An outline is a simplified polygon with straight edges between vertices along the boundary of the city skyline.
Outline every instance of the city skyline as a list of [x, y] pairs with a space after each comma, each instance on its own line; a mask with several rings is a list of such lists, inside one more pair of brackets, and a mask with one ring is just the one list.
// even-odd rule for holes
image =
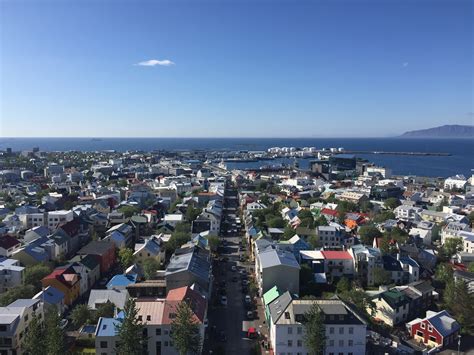
[[19, 2], [3, 1], [1, 14], [0, 137], [382, 137], [399, 135], [405, 131], [451, 124], [472, 124], [472, 4], [468, 1], [372, 1], [264, 2], [155, 2], [90, 2], [27, 1]]

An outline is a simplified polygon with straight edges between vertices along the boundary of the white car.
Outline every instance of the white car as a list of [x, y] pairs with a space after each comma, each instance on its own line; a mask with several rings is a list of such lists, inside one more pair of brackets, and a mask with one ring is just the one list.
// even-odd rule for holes
[[226, 306], [227, 306], [227, 297], [225, 296], [221, 296], [221, 305]]
[[245, 302], [248, 304], [252, 303], [251, 302], [251, 297], [248, 295], [246, 295], [245, 298]]
[[231, 271], [236, 271], [237, 269], [235, 265], [232, 265], [231, 267]]

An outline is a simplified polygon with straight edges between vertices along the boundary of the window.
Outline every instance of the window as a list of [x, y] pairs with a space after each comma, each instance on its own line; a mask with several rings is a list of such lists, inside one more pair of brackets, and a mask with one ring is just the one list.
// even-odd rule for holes
[[339, 347], [344, 347], [344, 340], [339, 340]]
[[302, 340], [298, 339], [300, 340], [297, 340], [297, 347], [302, 347]]
[[288, 327], [287, 330], [288, 328], [288, 334], [293, 334], [292, 329], [293, 331], [292, 327]]
[[100, 344], [100, 348], [107, 348], [108, 346], [108, 342], [106, 341], [101, 341]]
[[330, 334], [334, 334], [334, 327], [330, 327], [329, 332]]
[[420, 326], [421, 329], [425, 329], [425, 324], [423, 323], [421, 323]]
[[159, 336], [161, 335], [161, 328], [157, 328], [155, 331], [155, 333], [158, 337]]
[[329, 340], [329, 346], [332, 347], [334, 346], [334, 340]]
[[429, 336], [429, 340], [433, 342], [437, 343], [437, 341], [435, 337], [431, 336]]
[[351, 347], [353, 346], [353, 340], [348, 340], [348, 346]]
[[168, 345], [168, 341], [165, 341], [164, 344], [165, 347], [169, 346]]
[[288, 340], [287, 345], [288, 347], [292, 347], [293, 345], [293, 344], [292, 340]]
[[151, 315], [147, 315], [147, 319], [146, 317], [147, 321], [151, 321]]
[[353, 327], [349, 327], [348, 329], [348, 333], [351, 334], [353, 334], [354, 328]]
[[433, 327], [430, 325], [428, 325], [428, 331], [431, 332], [433, 331]]
[[424, 337], [424, 336], [423, 332], [419, 331], [418, 332], [417, 330], [416, 335], [420, 337]]
[[302, 327], [297, 327], [297, 334], [301, 335], [302, 333]]
[[339, 334], [344, 334], [344, 327], [340, 327], [339, 330]]

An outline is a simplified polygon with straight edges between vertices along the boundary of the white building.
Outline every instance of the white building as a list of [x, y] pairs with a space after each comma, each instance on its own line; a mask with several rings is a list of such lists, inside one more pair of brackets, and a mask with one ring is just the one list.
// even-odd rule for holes
[[19, 260], [2, 258], [0, 256], [0, 293], [2, 293], [13, 287], [19, 286], [23, 283], [24, 275], [24, 267], [20, 266]]
[[444, 183], [444, 188], [447, 189], [464, 189], [467, 183], [467, 180], [464, 175], [456, 175], [446, 179]]
[[268, 305], [268, 310], [270, 314], [269, 326], [270, 328], [270, 341], [275, 355], [300, 354], [306, 354], [309, 352], [304, 343], [304, 336], [305, 330], [304, 323], [305, 315], [311, 308], [316, 303], [324, 317], [324, 321], [326, 332], [326, 344], [325, 355], [335, 355], [339, 354], [350, 355], [362, 355], [366, 353], [366, 324], [364, 320], [352, 311], [341, 300], [293, 300], [290, 294], [287, 292], [277, 298]]

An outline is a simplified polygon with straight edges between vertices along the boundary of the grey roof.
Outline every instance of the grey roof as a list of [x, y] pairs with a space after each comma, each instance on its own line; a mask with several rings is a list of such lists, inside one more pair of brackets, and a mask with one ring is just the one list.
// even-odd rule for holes
[[31, 307], [35, 304], [40, 302], [40, 300], [36, 299], [18, 299], [12, 303], [7, 306], [10, 307]]
[[272, 302], [270, 303], [269, 308], [270, 313], [273, 323], [276, 323], [280, 317], [291, 303], [292, 301], [292, 297], [289, 291], [286, 291], [286, 292], [282, 294]]
[[298, 263], [295, 258], [294, 254], [286, 251], [271, 249], [262, 252], [258, 254], [262, 268], [267, 268], [280, 265], [284, 265], [295, 268], [299, 269], [300, 267]]
[[99, 304], [105, 303], [109, 301], [114, 304], [117, 308], [123, 309], [127, 300], [129, 296], [128, 291], [124, 290], [110, 289], [95, 289], [91, 290], [88, 302], [88, 306], [92, 309], [96, 309], [96, 303], [101, 303]]
[[192, 273], [200, 278], [204, 280], [209, 280], [209, 276], [211, 265], [207, 259], [206, 255], [200, 255], [200, 249], [193, 248], [191, 252], [184, 253], [180, 254], [174, 254], [171, 259], [166, 269], [166, 275], [174, 274], [179, 272], [188, 271]]

